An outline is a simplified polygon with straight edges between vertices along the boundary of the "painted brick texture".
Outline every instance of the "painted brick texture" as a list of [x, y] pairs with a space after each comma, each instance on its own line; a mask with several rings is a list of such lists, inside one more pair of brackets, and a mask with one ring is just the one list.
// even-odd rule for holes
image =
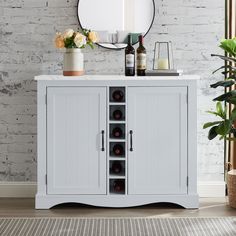
[[[36, 181], [37, 152], [36, 109], [36, 82], [32, 80], [35, 75], [46, 74], [62, 74], [62, 52], [54, 48], [53, 39], [56, 31], [62, 31], [68, 27], [76, 29], [78, 25], [76, 13], [77, 0], [17, 0], [1, 0], [0, 5], [0, 181]], [[224, 35], [224, 1], [220, 0], [155, 0], [156, 6], [156, 16], [154, 24], [150, 32], [145, 39], [145, 43], [148, 54], [148, 67], [152, 67], [154, 41], [169, 40], [173, 41], [176, 68], [184, 69], [185, 74], [197, 74], [201, 76], [198, 86], [198, 163], [200, 180], [223, 180], [223, 143], [218, 141], [208, 142], [207, 137], [207, 132], [202, 130], [202, 124], [213, 118], [204, 112], [214, 106], [211, 100], [216, 94], [215, 90], [209, 89], [209, 84], [217, 78], [211, 75], [211, 71], [220, 66], [222, 62], [211, 58], [209, 54], [220, 52], [217, 46], [220, 40]], [[94, 50], [84, 49], [86, 74], [123, 74], [124, 56], [124, 51], [113, 51], [100, 48]]]

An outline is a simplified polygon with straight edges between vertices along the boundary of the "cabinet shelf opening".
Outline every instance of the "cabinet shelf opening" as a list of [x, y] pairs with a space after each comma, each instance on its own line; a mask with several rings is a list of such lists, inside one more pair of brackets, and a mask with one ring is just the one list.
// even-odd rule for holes
[[109, 101], [113, 103], [125, 103], [125, 87], [110, 87], [109, 92]]
[[110, 160], [109, 163], [109, 172], [110, 176], [117, 177], [115, 176], [120, 177], [125, 177], [125, 161], [121, 161], [120, 159], [120, 161], [116, 160]]
[[120, 157], [118, 158], [123, 157], [124, 159], [126, 155], [125, 146], [125, 142], [110, 142], [110, 146], [109, 144], [110, 150], [109, 149], [110, 153], [110, 157], [118, 157], [116, 158]]
[[125, 138], [126, 131], [125, 128], [125, 124], [110, 124], [110, 130], [109, 128], [110, 132], [109, 133], [110, 139], [113, 139], [118, 141], [120, 140], [124, 140]]
[[124, 195], [125, 193], [125, 179], [110, 179], [109, 182], [109, 189], [110, 194], [119, 194]]
[[126, 114], [125, 113], [125, 106], [123, 105], [110, 105], [110, 110], [109, 114], [110, 118], [110, 121], [125, 121]]

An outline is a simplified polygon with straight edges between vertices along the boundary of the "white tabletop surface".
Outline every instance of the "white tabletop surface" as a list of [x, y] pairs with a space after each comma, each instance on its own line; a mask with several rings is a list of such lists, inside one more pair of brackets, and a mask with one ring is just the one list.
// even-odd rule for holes
[[35, 80], [56, 80], [60, 81], [60, 80], [64, 81], [73, 80], [71, 81], [80, 80], [132, 80], [137, 80], [141, 81], [150, 80], [196, 80], [200, 79], [200, 76], [196, 75], [192, 75], [174, 76], [134, 76], [114, 75], [93, 75], [75, 76], [71, 76], [53, 75], [38, 75], [40, 76], [35, 76]]

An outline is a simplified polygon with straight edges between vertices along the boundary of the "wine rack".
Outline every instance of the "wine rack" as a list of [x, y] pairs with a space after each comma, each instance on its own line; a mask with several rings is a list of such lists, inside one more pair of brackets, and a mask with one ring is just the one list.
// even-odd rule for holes
[[121, 124], [117, 123], [119, 124], [110, 124], [109, 128], [110, 128], [109, 136], [110, 140], [114, 140], [114, 142], [119, 141], [125, 141], [125, 124]]
[[121, 121], [125, 121], [125, 105], [110, 105], [110, 121], [115, 121], [119, 123]]
[[109, 194], [119, 194], [123, 195], [127, 194], [127, 160], [127, 141], [126, 110], [126, 87], [110, 87], [109, 90], [108, 129], [108, 138], [109, 142], [108, 149], [108, 184]]
[[125, 176], [125, 161], [115, 160], [110, 160], [109, 163], [110, 169], [109, 173], [110, 177], [115, 178], [123, 178], [121, 177]]

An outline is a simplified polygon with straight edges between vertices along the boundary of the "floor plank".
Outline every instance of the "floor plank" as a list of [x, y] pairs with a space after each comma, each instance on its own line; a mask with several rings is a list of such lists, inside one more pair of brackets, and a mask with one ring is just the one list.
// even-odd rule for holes
[[57, 206], [49, 210], [34, 210], [34, 199], [10, 198], [0, 198], [0, 217], [219, 217], [232, 216], [236, 217], [236, 209], [231, 208], [227, 203], [227, 199], [223, 198], [200, 198], [200, 208], [192, 210], [187, 210], [181, 207], [175, 205], [169, 204], [153, 204], [145, 206], [139, 207], [119, 209], [107, 208], [103, 208], [87, 206], [79, 204], [65, 204]]

